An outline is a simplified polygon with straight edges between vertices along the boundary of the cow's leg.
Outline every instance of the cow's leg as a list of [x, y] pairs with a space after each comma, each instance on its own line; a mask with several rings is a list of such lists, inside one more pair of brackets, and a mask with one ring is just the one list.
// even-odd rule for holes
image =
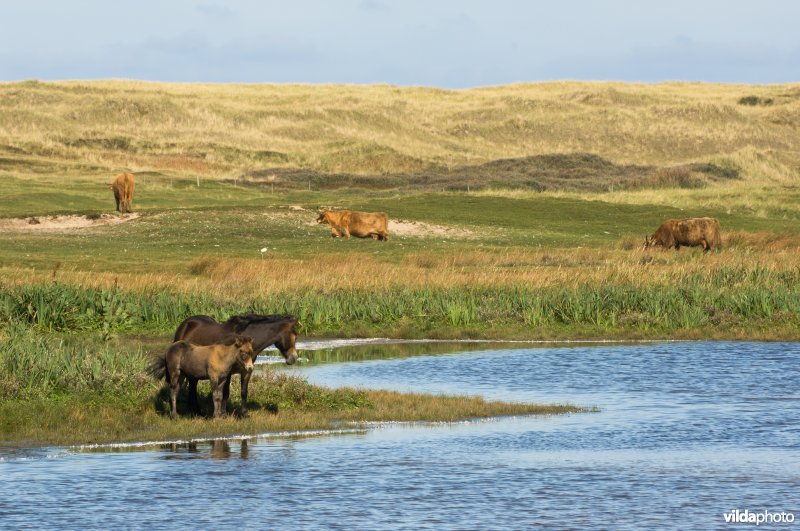
[[707, 240], [703, 239], [700, 240], [702, 247], [703, 245], [703, 252], [705, 253], [709, 251], [710, 250], [710, 246]]
[[337, 228], [332, 226], [331, 229], [331, 236], [332, 238], [336, 238], [341, 236], [341, 234]]
[[347, 226], [342, 228], [345, 238], [349, 240], [350, 238], [350, 232]]
[[370, 233], [369, 235], [372, 240], [379, 240], [380, 238], [378, 234], [376, 233]]

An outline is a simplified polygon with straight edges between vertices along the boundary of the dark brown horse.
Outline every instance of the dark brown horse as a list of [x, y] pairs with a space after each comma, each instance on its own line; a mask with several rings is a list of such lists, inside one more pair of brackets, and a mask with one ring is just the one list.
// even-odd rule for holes
[[252, 341], [250, 337], [231, 334], [211, 345], [201, 346], [183, 340], [172, 343], [164, 355], [158, 357], [151, 367], [151, 372], [160, 379], [165, 378], [170, 388], [171, 419], [177, 418], [177, 395], [183, 380], [188, 379], [195, 390], [198, 379], [208, 379], [211, 385], [214, 407], [214, 418], [226, 415], [226, 410], [222, 405], [223, 388], [227, 385], [233, 365], [242, 365], [246, 370], [253, 371], [253, 352]]
[[[295, 347], [297, 335], [296, 327], [297, 318], [287, 315], [265, 315], [249, 314], [230, 317], [225, 323], [220, 323], [206, 315], [193, 316], [183, 321], [176, 330], [174, 341], [186, 340], [196, 344], [207, 345], [216, 343], [220, 338], [230, 334], [244, 334], [253, 338], [253, 361], [266, 346], [275, 345], [285, 359], [287, 365], [292, 365], [298, 360], [298, 354]], [[232, 369], [231, 376], [237, 372], [241, 378], [242, 415], [247, 415], [248, 411], [247, 400], [248, 386], [253, 370], [247, 370], [240, 364], [235, 364]], [[196, 381], [190, 381], [189, 395], [190, 401], [196, 411], [198, 407], [197, 400]], [[226, 410], [230, 391], [230, 376], [226, 381], [223, 391], [223, 410]]]

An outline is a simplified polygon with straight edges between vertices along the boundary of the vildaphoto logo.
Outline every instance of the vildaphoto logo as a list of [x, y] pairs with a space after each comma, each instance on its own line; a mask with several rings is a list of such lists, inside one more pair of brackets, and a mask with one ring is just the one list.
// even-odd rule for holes
[[724, 514], [725, 523], [743, 523], [759, 525], [764, 524], [788, 523], [789, 524], [794, 523], [794, 514], [787, 512], [770, 512], [765, 510], [760, 512], [752, 512], [746, 509], [742, 511], [736, 509]]

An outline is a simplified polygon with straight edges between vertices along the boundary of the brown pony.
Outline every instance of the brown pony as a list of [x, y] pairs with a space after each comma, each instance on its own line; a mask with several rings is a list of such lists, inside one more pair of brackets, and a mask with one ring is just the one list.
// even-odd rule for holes
[[223, 388], [229, 379], [232, 367], [237, 363], [252, 373], [253, 367], [253, 351], [252, 338], [245, 336], [229, 335], [218, 343], [206, 346], [195, 345], [186, 341], [179, 341], [172, 343], [164, 355], [156, 360], [151, 370], [158, 378], [164, 377], [170, 387], [171, 418], [175, 419], [177, 415], [176, 405], [178, 392], [184, 379], [188, 379], [192, 384], [192, 388], [196, 390], [197, 380], [210, 380], [214, 406], [213, 418], [217, 418], [226, 414], [226, 410], [222, 403]]
[[[174, 336], [174, 341], [185, 340], [201, 345], [211, 345], [230, 334], [245, 334], [253, 338], [253, 362], [260, 351], [270, 345], [275, 345], [285, 359], [287, 365], [292, 365], [297, 361], [298, 355], [295, 345], [297, 334], [296, 328], [297, 318], [289, 315], [268, 315], [248, 314], [231, 317], [223, 324], [206, 315], [199, 315], [188, 318], [179, 325]], [[232, 374], [239, 373], [241, 380], [242, 416], [248, 415], [247, 399], [249, 382], [253, 370], [247, 370], [240, 364], [234, 364], [231, 370]], [[197, 401], [196, 383], [190, 380], [189, 395], [191, 403], [196, 407]], [[223, 393], [223, 407], [227, 407], [230, 390], [230, 377], [225, 382]]]

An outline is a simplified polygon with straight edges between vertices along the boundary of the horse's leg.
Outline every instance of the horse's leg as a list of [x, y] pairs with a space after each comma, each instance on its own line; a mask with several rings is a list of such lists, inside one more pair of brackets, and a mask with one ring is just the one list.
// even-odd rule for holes
[[233, 372], [231, 372], [226, 379], [223, 386], [222, 397], [222, 401], [221, 405], [223, 413], [227, 413], [227, 406], [230, 393], [230, 388]]
[[197, 389], [198, 380], [194, 378], [189, 378], [189, 397], [190, 409], [194, 415], [200, 415], [200, 410], [198, 398]]
[[218, 378], [210, 378], [210, 380], [214, 405], [214, 410], [213, 417], [216, 418], [223, 416], [224, 412], [222, 409], [222, 399], [223, 389], [228, 378], [224, 377]]
[[249, 381], [252, 375], [252, 371], [245, 371], [244, 373], [240, 373], [241, 379], [241, 399], [242, 403], [241, 410], [241, 415], [244, 417], [248, 416], [248, 407], [247, 402]]
[[181, 381], [182, 380], [178, 374], [171, 374], [170, 389], [170, 399], [171, 411], [170, 416], [174, 421], [177, 417], [177, 396], [180, 389]]

